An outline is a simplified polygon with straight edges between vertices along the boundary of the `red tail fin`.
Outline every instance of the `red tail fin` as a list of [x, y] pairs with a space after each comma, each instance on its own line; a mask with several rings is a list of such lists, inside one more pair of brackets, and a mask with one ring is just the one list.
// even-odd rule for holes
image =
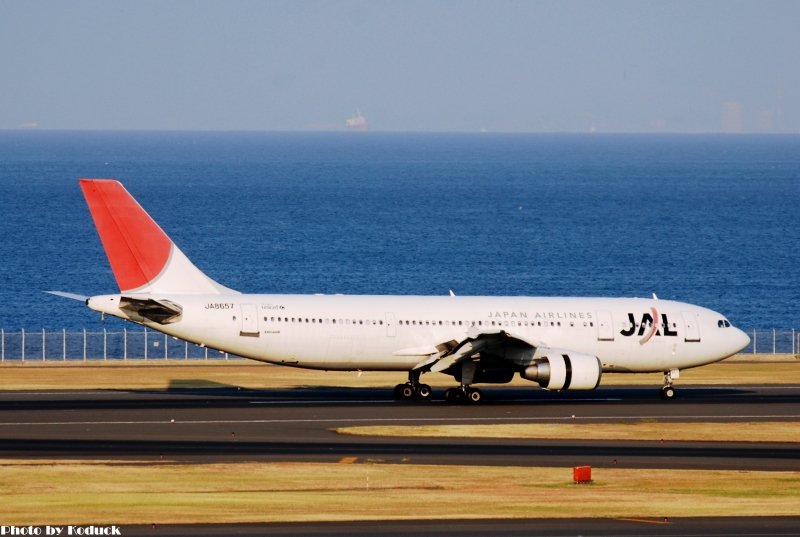
[[169, 238], [119, 182], [115, 180], [99, 179], [81, 179], [80, 184], [116, 279], [121, 291], [127, 291], [139, 288], [156, 278], [165, 267], [170, 255], [171, 243]]
[[187, 259], [167, 235], [118, 181], [111, 179], [80, 179], [80, 184], [115, 277], [121, 291], [128, 292], [218, 293], [231, 291], [208, 278]]

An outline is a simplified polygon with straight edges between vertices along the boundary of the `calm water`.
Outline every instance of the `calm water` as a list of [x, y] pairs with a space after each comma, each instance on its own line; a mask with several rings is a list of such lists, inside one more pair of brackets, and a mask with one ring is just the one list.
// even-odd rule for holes
[[11, 330], [100, 328], [99, 317], [79, 304], [41, 293], [52, 288], [92, 295], [117, 290], [77, 183], [77, 177], [118, 177], [196, 264], [224, 285], [249, 292], [433, 294], [548, 295], [657, 296], [701, 304], [724, 313], [743, 328], [800, 328], [800, 136], [699, 136], [382, 134], [0, 132], [0, 327]]

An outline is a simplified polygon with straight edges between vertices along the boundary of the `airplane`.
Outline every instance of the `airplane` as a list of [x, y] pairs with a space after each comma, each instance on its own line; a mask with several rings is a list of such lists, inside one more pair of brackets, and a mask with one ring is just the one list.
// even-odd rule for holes
[[182, 340], [262, 362], [308, 369], [352, 371], [406, 371], [407, 381], [396, 386], [393, 393], [396, 400], [431, 400], [432, 387], [421, 382], [421, 374], [438, 371], [451, 376], [459, 384], [444, 391], [447, 402], [480, 402], [483, 394], [474, 384], [508, 383], [517, 375], [549, 391], [597, 389], [604, 372], [665, 374], [660, 396], [667, 401], [677, 396], [673, 384], [683, 370], [721, 361], [745, 348], [751, 339], [721, 314], [700, 306], [668, 300], [638, 298], [482, 296], [400, 296], [243, 294], [217, 283], [197, 268], [119, 182], [113, 179], [82, 179], [78, 180], [119, 288], [120, 293], [87, 297], [53, 290], [57, 295], [84, 300], [90, 309], [136, 323]]

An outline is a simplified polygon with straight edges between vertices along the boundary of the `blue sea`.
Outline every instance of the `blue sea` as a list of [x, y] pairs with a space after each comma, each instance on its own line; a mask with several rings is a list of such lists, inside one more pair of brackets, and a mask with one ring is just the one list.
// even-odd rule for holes
[[652, 296], [701, 304], [723, 313], [743, 329], [800, 328], [800, 136], [528, 134], [273, 133], [0, 131], [0, 327], [8, 331], [119, 327], [120, 320], [105, 320], [76, 302], [44, 294], [44, 290], [64, 290], [88, 295], [116, 292], [116, 286], [77, 182], [78, 177], [119, 178], [198, 266], [224, 285], [246, 292], [285, 293], [412, 294], [517, 295]]

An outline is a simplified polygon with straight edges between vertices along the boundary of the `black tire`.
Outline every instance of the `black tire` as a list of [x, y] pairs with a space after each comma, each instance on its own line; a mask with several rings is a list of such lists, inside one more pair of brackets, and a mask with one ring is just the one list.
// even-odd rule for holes
[[416, 396], [421, 400], [427, 400], [431, 399], [432, 395], [432, 390], [430, 386], [426, 384], [421, 384], [417, 387]]
[[464, 396], [463, 391], [459, 388], [448, 388], [445, 393], [445, 398], [446, 402], [451, 403], [458, 403], [464, 401]]
[[409, 399], [414, 396], [414, 391], [410, 384], [398, 384], [393, 391], [394, 398], [397, 400], [405, 400]]
[[471, 403], [479, 403], [482, 399], [482, 393], [480, 389], [475, 388], [471, 388], [466, 392], [467, 400]]
[[675, 398], [676, 396], [676, 392], [674, 388], [670, 386], [666, 386], [662, 388], [661, 393], [661, 398], [665, 400], [671, 400]]

